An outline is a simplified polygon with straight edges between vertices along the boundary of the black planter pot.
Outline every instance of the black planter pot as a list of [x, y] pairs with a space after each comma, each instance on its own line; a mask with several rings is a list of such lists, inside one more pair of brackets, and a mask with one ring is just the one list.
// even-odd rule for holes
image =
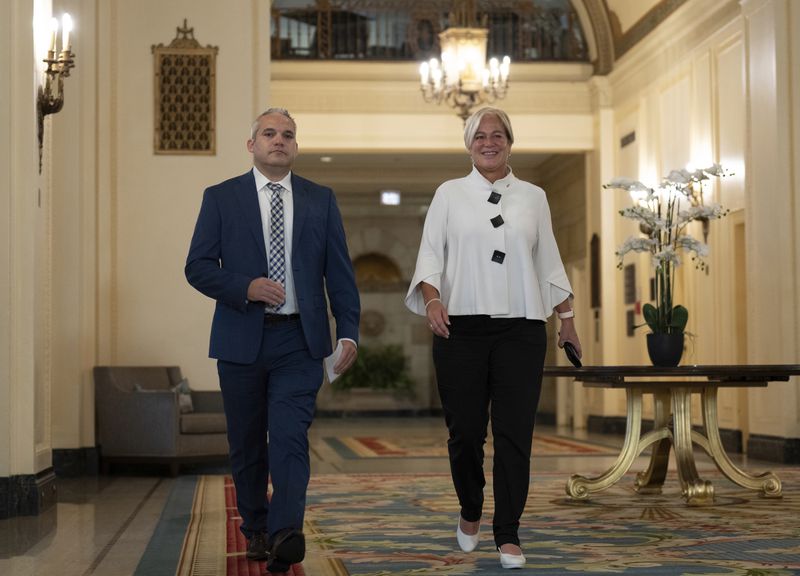
[[678, 366], [683, 352], [684, 344], [684, 333], [671, 334], [657, 333], [649, 333], [647, 336], [647, 346], [650, 359], [654, 366], [665, 367]]

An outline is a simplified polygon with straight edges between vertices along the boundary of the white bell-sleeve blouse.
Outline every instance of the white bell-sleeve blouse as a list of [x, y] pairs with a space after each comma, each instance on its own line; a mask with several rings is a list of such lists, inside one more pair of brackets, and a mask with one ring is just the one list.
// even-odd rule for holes
[[[545, 320], [551, 315], [555, 306], [573, 295], [553, 233], [550, 212], [545, 193], [542, 188], [518, 179], [511, 173], [491, 184], [475, 168], [466, 177], [445, 182], [437, 189], [427, 213], [415, 270], [405, 301], [407, 307], [416, 314], [425, 315], [425, 307], [419, 283], [425, 282], [437, 288], [449, 315], [487, 315], [500, 318], [521, 318]], [[493, 192], [501, 196], [497, 204], [488, 201]]]

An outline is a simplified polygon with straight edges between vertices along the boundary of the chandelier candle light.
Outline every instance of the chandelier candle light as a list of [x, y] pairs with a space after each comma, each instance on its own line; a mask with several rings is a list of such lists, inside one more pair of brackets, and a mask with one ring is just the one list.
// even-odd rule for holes
[[486, 50], [489, 30], [485, 25], [485, 17], [483, 27], [478, 27], [475, 23], [475, 0], [468, 0], [459, 4], [458, 9], [450, 15], [450, 21], [456, 24], [439, 34], [442, 52], [440, 61], [434, 58], [420, 65], [421, 89], [425, 102], [446, 103], [457, 110], [457, 114], [465, 121], [469, 116], [473, 107], [483, 103], [491, 103], [505, 96], [507, 91], [510, 65], [510, 57], [504, 56], [502, 61], [492, 57], [486, 67]]

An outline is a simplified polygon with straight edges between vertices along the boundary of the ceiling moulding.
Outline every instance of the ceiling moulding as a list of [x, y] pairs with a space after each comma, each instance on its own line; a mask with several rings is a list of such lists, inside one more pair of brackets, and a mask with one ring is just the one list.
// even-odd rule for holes
[[[652, 8], [629, 29], [627, 33], [622, 33], [621, 25], [617, 16], [613, 11], [607, 9], [613, 36], [615, 57], [618, 59], [649, 34], [670, 15], [689, 0], [663, 0]], [[604, 4], [609, 0], [603, 0]]]
[[[594, 75], [605, 75], [611, 72], [615, 60], [614, 43], [611, 24], [609, 18], [609, 11], [606, 4], [606, 0], [572, 0], [573, 5], [581, 20], [587, 41], [593, 43], [593, 55]], [[588, 17], [590, 29], [588, 28], [583, 16], [584, 10]]]
[[[289, 81], [380, 82], [394, 82], [407, 80], [414, 83], [414, 88], [418, 91], [419, 79], [419, 62], [330, 61], [326, 60], [304, 61], [283, 60], [285, 61], [271, 61], [270, 76], [272, 82]], [[586, 80], [592, 76], [592, 66], [585, 63], [543, 62], [517, 63], [512, 61], [512, 68], [514, 75], [514, 82], [563, 81], [568, 82]]]

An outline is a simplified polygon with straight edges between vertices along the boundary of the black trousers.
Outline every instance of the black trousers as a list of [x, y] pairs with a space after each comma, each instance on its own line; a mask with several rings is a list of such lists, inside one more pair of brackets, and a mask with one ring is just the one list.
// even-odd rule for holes
[[450, 316], [450, 339], [434, 336], [433, 353], [439, 392], [449, 433], [448, 447], [452, 477], [461, 508], [461, 516], [468, 521], [478, 521], [482, 515], [485, 480], [483, 469], [484, 448], [490, 416], [494, 443], [493, 478], [495, 511], [493, 521], [494, 540], [497, 546], [508, 543], [519, 544], [518, 533], [519, 523], [528, 494], [531, 448], [535, 417], [539, 400], [547, 339], [544, 322], [522, 318], [500, 319], [483, 316]]

